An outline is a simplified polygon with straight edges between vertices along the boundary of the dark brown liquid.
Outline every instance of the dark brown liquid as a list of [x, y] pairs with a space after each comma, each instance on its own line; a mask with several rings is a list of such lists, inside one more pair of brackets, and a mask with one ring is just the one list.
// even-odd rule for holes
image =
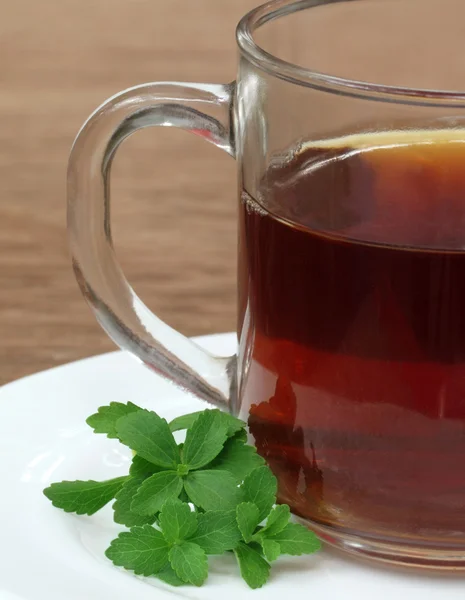
[[258, 200], [242, 193], [240, 255], [240, 323], [243, 368], [243, 416], [248, 415], [250, 429], [260, 453], [268, 460], [280, 482], [280, 500], [289, 503], [296, 513], [319, 523], [362, 534], [428, 539], [449, 546], [465, 544], [465, 144], [441, 134], [415, 133], [353, 139], [332, 148], [307, 148], [286, 161], [276, 162], [265, 176]]

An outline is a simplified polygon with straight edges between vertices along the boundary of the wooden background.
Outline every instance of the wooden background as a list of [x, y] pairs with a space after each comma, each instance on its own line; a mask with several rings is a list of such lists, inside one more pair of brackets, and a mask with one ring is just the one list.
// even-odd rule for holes
[[[234, 33], [236, 22], [258, 0], [16, 0], [11, 2], [3, 1], [0, 31], [0, 383], [62, 363], [115, 348], [100, 329], [79, 291], [70, 266], [65, 231], [65, 180], [67, 157], [75, 134], [88, 114], [107, 97], [129, 86], [151, 80], [175, 80], [225, 82], [234, 79], [236, 59]], [[129, 280], [148, 305], [168, 322], [188, 335], [233, 330], [235, 325], [235, 219], [236, 173], [233, 159], [188, 133], [171, 129], [150, 129], [140, 133], [122, 145], [113, 170], [113, 216], [115, 245]]]

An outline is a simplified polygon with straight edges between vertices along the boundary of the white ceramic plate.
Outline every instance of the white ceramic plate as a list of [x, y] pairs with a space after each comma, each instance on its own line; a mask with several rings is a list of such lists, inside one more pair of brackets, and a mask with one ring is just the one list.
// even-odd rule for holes
[[[111, 521], [111, 510], [107, 509], [91, 517], [77, 517], [53, 508], [41, 492], [50, 482], [65, 479], [104, 479], [126, 474], [130, 460], [129, 452], [117, 442], [94, 434], [84, 420], [101, 405], [113, 401], [131, 401], [156, 410], [169, 419], [204, 406], [156, 376], [126, 353], [115, 352], [70, 364], [34, 375], [5, 386], [0, 391], [0, 600], [166, 600], [180, 598], [215, 600], [255, 599], [280, 600], [284, 598], [324, 600], [463, 600], [465, 596], [465, 576], [406, 571], [361, 562], [326, 549], [316, 556], [281, 559], [274, 565], [270, 581], [262, 590], [250, 591], [238, 575], [232, 557], [212, 558], [209, 580], [203, 588], [172, 588], [156, 580], [140, 578], [116, 568], [104, 557], [103, 552], [120, 528]], [[199, 338], [198, 342], [219, 355], [233, 354], [235, 347], [235, 335], [228, 334]]]

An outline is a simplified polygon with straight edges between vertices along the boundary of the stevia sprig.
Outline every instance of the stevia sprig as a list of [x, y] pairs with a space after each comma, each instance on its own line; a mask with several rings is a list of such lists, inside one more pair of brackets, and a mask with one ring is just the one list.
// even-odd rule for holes
[[[130, 402], [126, 404], [114, 402], [100, 408], [86, 421], [96, 432], [120, 441], [134, 452], [128, 475], [101, 482], [91, 481], [67, 481], [52, 484], [43, 491], [54, 505], [68, 512], [91, 515], [113, 500], [114, 521], [131, 529], [121, 533], [110, 545], [105, 554], [115, 564], [139, 575], [154, 576], [171, 585], [203, 585], [208, 575], [208, 556], [233, 551], [244, 579], [251, 588], [261, 587], [268, 579], [272, 562], [282, 554], [300, 555], [313, 553], [320, 548], [320, 543], [314, 534], [303, 526], [290, 522], [290, 511], [287, 505], [276, 505], [277, 480], [253, 447], [248, 445], [244, 422], [218, 410], [206, 410], [178, 417], [169, 423], [154, 412], [143, 409]], [[178, 443], [172, 433], [186, 430], [184, 442]]]

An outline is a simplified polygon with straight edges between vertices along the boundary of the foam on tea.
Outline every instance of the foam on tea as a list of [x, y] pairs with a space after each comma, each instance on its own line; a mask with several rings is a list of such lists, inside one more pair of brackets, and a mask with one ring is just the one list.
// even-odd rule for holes
[[261, 454], [265, 456], [280, 480], [280, 497], [304, 517], [334, 528], [395, 536], [399, 531], [413, 539], [425, 533], [443, 543], [465, 543], [465, 131], [401, 131], [350, 137], [330, 142], [306, 144], [288, 160], [274, 160], [255, 198], [242, 190], [240, 226], [240, 333], [248, 363], [242, 411]]

